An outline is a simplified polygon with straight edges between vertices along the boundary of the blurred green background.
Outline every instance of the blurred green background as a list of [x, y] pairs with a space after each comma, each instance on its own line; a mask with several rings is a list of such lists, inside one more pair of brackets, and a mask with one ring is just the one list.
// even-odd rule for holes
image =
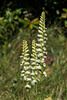
[[[23, 84], [21, 80], [20, 79], [20, 72], [22, 68], [20, 66], [20, 57], [22, 50], [21, 51], [22, 43], [22, 42], [24, 39], [28, 41], [29, 48], [30, 50], [30, 55], [31, 53], [31, 44], [32, 40], [37, 38], [39, 19], [42, 11], [45, 11], [46, 17], [46, 26], [47, 28], [46, 33], [48, 34], [48, 38], [47, 45], [46, 44], [48, 54], [45, 63], [47, 64], [46, 69], [44, 69], [47, 73], [48, 75], [46, 79], [44, 77], [43, 85], [43, 89], [44, 95], [43, 93], [44, 98], [46, 98], [50, 97], [54, 100], [67, 100], [67, 95], [66, 97], [67, 89], [67, 82], [66, 84], [67, 79], [66, 74], [67, 76], [67, 7], [66, 0], [32, 0], [34, 1], [28, 0], [5, 0], [1, 0], [0, 3], [0, 100], [23, 100], [22, 94], [23, 94], [22, 87]], [[34, 100], [34, 96], [33, 99], [30, 100]], [[34, 95], [36, 94], [31, 93]], [[39, 89], [39, 86], [38, 87]]]

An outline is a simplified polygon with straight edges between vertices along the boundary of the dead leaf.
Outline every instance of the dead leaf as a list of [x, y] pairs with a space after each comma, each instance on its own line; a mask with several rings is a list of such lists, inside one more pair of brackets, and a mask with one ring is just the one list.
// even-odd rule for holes
[[49, 98], [45, 98], [44, 100], [53, 100], [52, 97], [47, 97]]

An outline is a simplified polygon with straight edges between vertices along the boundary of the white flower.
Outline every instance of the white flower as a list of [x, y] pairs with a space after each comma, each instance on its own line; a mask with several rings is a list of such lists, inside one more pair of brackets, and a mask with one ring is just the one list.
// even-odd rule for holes
[[43, 32], [46, 32], [46, 30], [43, 30]]
[[36, 62], [40, 62], [41, 61], [37, 59]]
[[43, 48], [44, 52], [46, 49], [44, 46]]
[[29, 74], [30, 74], [30, 71], [27, 71], [24, 73]]
[[35, 71], [35, 75], [39, 74], [37, 72], [37, 71]]
[[34, 68], [36, 67], [31, 67], [32, 70], [36, 69]]
[[26, 80], [26, 76], [24, 76], [24, 80]]
[[39, 53], [38, 56], [39, 57], [43, 56], [43, 53]]
[[44, 61], [44, 58], [41, 59]]
[[24, 60], [29, 60], [29, 58], [25, 57], [24, 56]]
[[33, 57], [33, 54], [30, 55]]
[[38, 39], [39, 42], [43, 41], [43, 39]]
[[37, 81], [41, 81], [39, 80], [41, 79], [37, 78], [36, 77]]
[[21, 74], [21, 76], [24, 76], [24, 74]]
[[34, 49], [34, 46], [31, 47]]
[[42, 45], [40, 44], [35, 43], [37, 44], [35, 45], [40, 47]]
[[24, 66], [25, 71], [26, 70], [30, 69], [30, 67], [28, 67]]
[[44, 61], [40, 61], [43, 63], [44, 63]]
[[47, 58], [47, 56], [44, 56], [44, 58]]
[[24, 62], [25, 61], [22, 61], [22, 65]]
[[44, 77], [47, 77], [47, 75], [45, 71], [42, 73], [46, 76]]
[[43, 46], [44, 46], [44, 43], [40, 44]]
[[41, 22], [39, 24], [42, 28], [43, 24], [42, 26], [43, 23], [42, 22], [43, 20], [42, 19], [38, 22]]
[[42, 57], [41, 62], [44, 63], [44, 58], [43, 59]]
[[28, 69], [25, 65], [24, 68], [24, 70], [27, 70]]
[[22, 73], [26, 72], [24, 71], [24, 70], [20, 72]]
[[28, 58], [26, 57], [24, 57], [24, 60]]
[[[32, 51], [35, 52], [35, 49], [34, 51], [35, 47]], [[33, 48], [33, 47], [32, 46], [32, 48]]]
[[44, 37], [44, 39], [48, 40], [47, 39], [49, 38]]
[[46, 41], [43, 42], [46, 43]]
[[40, 49], [36, 49], [36, 51], [41, 51], [39, 52], [43, 51]]
[[21, 59], [23, 56], [20, 56]]
[[27, 84], [25, 87], [26, 88], [31, 88], [31, 86]]
[[46, 36], [47, 36], [46, 32], [45, 35]]
[[21, 67], [23, 64], [20, 64]]
[[38, 82], [36, 80], [32, 80], [31, 84], [34, 85]]
[[33, 62], [32, 65], [35, 65], [37, 63]]
[[44, 62], [43, 67], [46, 67], [46, 64]]
[[46, 27], [45, 29], [47, 29]]
[[31, 81], [31, 78], [28, 78], [25, 80], [30, 81]]
[[24, 55], [24, 53], [21, 54]]
[[25, 56], [28, 56], [30, 54], [25, 54]]
[[38, 30], [39, 33], [44, 33], [40, 30]]
[[43, 30], [40, 26], [39, 29], [43, 31]]
[[31, 61], [34, 61], [36, 59], [32, 58], [31, 57]]
[[38, 22], [41, 22], [38, 24], [42, 23], [43, 20], [42, 19]]
[[43, 37], [43, 36], [38, 34], [37, 36], [39, 37]]
[[47, 52], [43, 52], [46, 54], [47, 54]]
[[34, 75], [33, 71], [31, 74], [32, 75]]
[[29, 50], [26, 50], [27, 53]]
[[25, 65], [29, 65], [29, 62], [25, 62]]
[[40, 21], [39, 25], [44, 29], [45, 29], [44, 25], [41, 24], [43, 24], [40, 20], [39, 23]]
[[35, 66], [35, 69], [41, 69], [41, 66]]
[[32, 68], [31, 64], [30, 66], [29, 64], [29, 68]]

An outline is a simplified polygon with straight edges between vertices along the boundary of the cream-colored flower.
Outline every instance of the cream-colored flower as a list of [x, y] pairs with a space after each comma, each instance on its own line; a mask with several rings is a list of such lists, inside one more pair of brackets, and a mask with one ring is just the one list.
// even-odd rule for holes
[[43, 36], [38, 34], [37, 36], [39, 37], [43, 37]]
[[21, 76], [24, 76], [24, 74], [21, 74]]
[[37, 44], [36, 42], [36, 46], [40, 47], [41, 45], [42, 44]]
[[43, 50], [39, 48], [40, 49], [36, 49], [37, 52], [41, 52]]
[[30, 74], [30, 71], [26, 71], [25, 74]]
[[31, 78], [26, 78], [27, 81], [31, 81]]
[[38, 39], [39, 42], [42, 42], [44, 40], [42, 39]]
[[35, 69], [41, 69], [41, 66], [35, 66]]
[[20, 72], [22, 73], [26, 72], [24, 71], [24, 70]]
[[38, 82], [36, 80], [32, 80], [31, 84], [34, 85]]
[[45, 71], [42, 73], [46, 76], [44, 77], [47, 77], [47, 75]]
[[43, 53], [39, 53], [38, 56], [38, 57], [42, 57], [43, 55]]
[[44, 33], [40, 30], [38, 30], [39, 33]]
[[27, 84], [25, 87], [25, 88], [29, 88], [30, 90], [31, 87], [32, 86]]

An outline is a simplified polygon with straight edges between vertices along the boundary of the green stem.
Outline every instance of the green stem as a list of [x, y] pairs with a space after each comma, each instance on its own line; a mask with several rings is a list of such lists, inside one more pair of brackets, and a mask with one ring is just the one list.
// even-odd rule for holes
[[23, 100], [24, 100], [25, 96], [24, 94], [25, 94], [24, 84], [24, 80], [23, 82]]
[[36, 85], [36, 96], [37, 100], [38, 100], [37, 93], [37, 83]]
[[42, 86], [42, 82], [43, 78], [41, 74], [41, 100], [42, 100], [43, 94]]

